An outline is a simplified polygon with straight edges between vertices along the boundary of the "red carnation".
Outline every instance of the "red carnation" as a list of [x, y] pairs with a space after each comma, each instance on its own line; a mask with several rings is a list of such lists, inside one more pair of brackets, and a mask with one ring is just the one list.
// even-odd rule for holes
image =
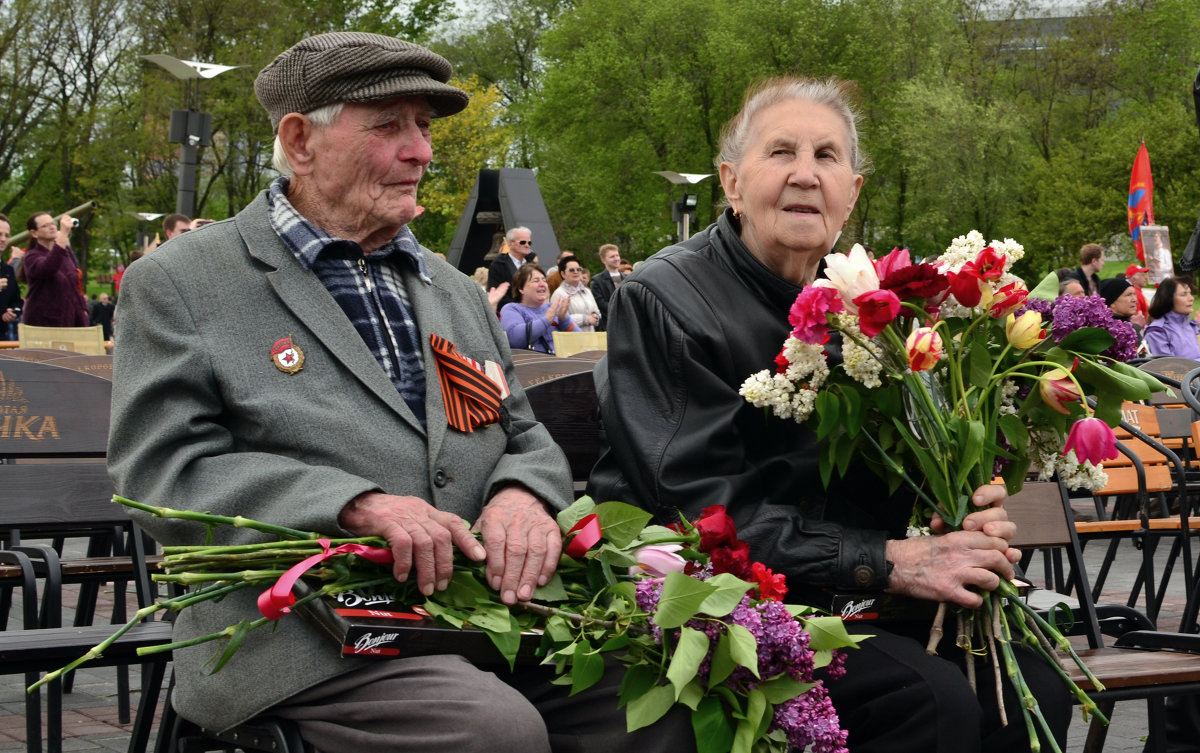
[[790, 309], [788, 320], [793, 327], [792, 336], [808, 344], [825, 344], [829, 339], [827, 313], [838, 313], [844, 310], [844, 304], [838, 291], [832, 288], [809, 285], [799, 294]]
[[748, 581], [752, 579], [752, 563], [750, 557], [749, 545], [744, 542], [735, 540], [731, 545], [716, 548], [710, 553], [714, 574], [729, 573], [737, 577]]
[[859, 328], [866, 337], [873, 337], [878, 334], [897, 317], [901, 309], [900, 299], [892, 291], [884, 290], [875, 290], [863, 294], [854, 299], [854, 303], [859, 309]]
[[932, 298], [949, 287], [949, 280], [932, 264], [917, 264], [896, 270], [880, 281], [880, 289], [893, 291], [899, 299], [904, 300], [911, 298]]
[[704, 509], [699, 520], [695, 521], [695, 527], [700, 533], [701, 539], [699, 547], [701, 551], [712, 555], [716, 549], [738, 543], [735, 524], [723, 505], [714, 505]]
[[786, 579], [783, 574], [777, 574], [759, 562], [754, 562], [751, 569], [753, 580], [757, 582], [761, 598], [782, 601], [787, 592]]
[[790, 364], [790, 363], [784, 351], [782, 351], [775, 357], [774, 362], [776, 366], [776, 373], [780, 374], [784, 374], [787, 370]]

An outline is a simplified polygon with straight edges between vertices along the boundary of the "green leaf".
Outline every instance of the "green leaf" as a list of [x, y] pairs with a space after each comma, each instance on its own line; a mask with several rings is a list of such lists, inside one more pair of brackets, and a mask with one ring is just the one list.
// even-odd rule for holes
[[810, 635], [810, 649], [815, 650], [826, 650], [854, 646], [866, 637], [861, 635], [852, 636], [847, 632], [845, 624], [839, 616], [820, 616], [811, 618], [805, 620], [805, 628]]
[[730, 624], [728, 631], [730, 638], [730, 654], [733, 661], [737, 664], [748, 669], [755, 677], [759, 677], [758, 666], [757, 641], [752, 633], [742, 625]]
[[716, 590], [701, 603], [698, 612], [716, 617], [723, 617], [730, 614], [742, 599], [746, 592], [754, 586], [728, 573], [721, 573], [705, 581], [709, 586], [715, 586]]
[[568, 507], [557, 514], [556, 520], [560, 528], [564, 535], [582, 519], [593, 512], [596, 505], [589, 495], [581, 497]]
[[969, 478], [979, 463], [984, 443], [985, 429], [983, 422], [976, 420], [964, 421], [960, 427], [960, 455], [957, 461], [957, 470], [955, 484], [957, 488], [965, 488]]
[[239, 649], [244, 641], [251, 627], [250, 622], [243, 618], [234, 628], [223, 650], [217, 658], [211, 673], [214, 674], [220, 671]]
[[758, 729], [766, 711], [767, 703], [764, 694], [756, 689], [749, 691], [747, 706], [743, 721], [739, 722], [735, 732], [732, 753], [750, 753], [752, 745], [757, 737]]
[[784, 674], [780, 675], [758, 686], [763, 693], [767, 701], [771, 704], [779, 704], [797, 697], [817, 684], [813, 682], [804, 682], [795, 680]]
[[652, 667], [646, 664], [638, 663], [628, 667], [625, 672], [620, 686], [618, 707], [624, 706], [634, 698], [644, 695], [655, 685], [658, 679], [658, 671], [656, 667]]
[[701, 699], [692, 715], [692, 725], [697, 746], [697, 753], [725, 753], [730, 750], [733, 741], [734, 729], [727, 711], [718, 697], [709, 695]]
[[1095, 364], [1081, 359], [1076, 370], [1076, 378], [1093, 389], [1088, 390], [1089, 394], [1095, 394], [1097, 398], [1117, 401], [1122, 399], [1127, 400], [1144, 400], [1151, 396], [1150, 388], [1144, 380], [1121, 369], [1106, 365]]
[[439, 600], [444, 604], [459, 607], [474, 607], [478, 602], [490, 600], [493, 594], [472, 573], [461, 570], [455, 570], [448, 586], [440, 595]]
[[553, 615], [546, 620], [545, 631], [554, 642], [568, 642], [572, 640], [574, 635], [571, 623], [566, 618], [559, 615]]
[[539, 602], [556, 602], [568, 600], [568, 596], [564, 587], [560, 574], [556, 572], [545, 585], [537, 587], [534, 592], [532, 600]]
[[679, 539], [680, 533], [665, 526], [657, 525], [647, 525], [641, 532], [637, 538], [641, 545], [645, 545], [658, 543], [664, 540], [668, 540], [674, 542]]
[[684, 626], [682, 630], [666, 673], [667, 678], [675, 688], [675, 700], [678, 700], [685, 686], [695, 678], [700, 665], [707, 654], [709, 646], [709, 639], [706, 634], [698, 630]]
[[1036, 287], [1030, 291], [1029, 297], [1037, 298], [1048, 301], [1054, 301], [1058, 296], [1060, 283], [1056, 273], [1050, 272], [1040, 280]]
[[598, 518], [604, 537], [618, 547], [626, 547], [638, 536], [652, 517], [651, 513], [629, 504], [614, 501], [602, 503], [596, 506], [594, 511]]
[[853, 438], [862, 429], [863, 421], [863, 400], [857, 390], [851, 389], [847, 389], [841, 394], [845, 403], [845, 421], [844, 426], [849, 436]]
[[699, 703], [705, 696], [702, 680], [698, 676], [686, 685], [680, 693], [677, 703], [686, 707], [694, 711], [697, 707]]
[[521, 640], [520, 628], [515, 618], [510, 615], [511, 623], [509, 631], [497, 632], [490, 630], [484, 631], [508, 664], [511, 672], [515, 667], [515, 661], [520, 648]]
[[662, 718], [674, 704], [675, 696], [673, 688], [669, 685], [657, 685], [627, 703], [626, 710], [627, 733], [650, 725]]
[[824, 440], [841, 425], [841, 403], [838, 397], [833, 391], [823, 390], [817, 393], [814, 405], [814, 409], [818, 417], [817, 437], [818, 441]]
[[[1142, 381], [1151, 392], [1155, 392], [1168, 391], [1168, 387], [1154, 375], [1123, 362], [1114, 362], [1109, 365], [1109, 368], [1131, 379], [1136, 379]], [[1174, 390], [1169, 391], [1174, 395]]]
[[1018, 415], [1006, 414], [998, 417], [998, 425], [1010, 447], [1022, 450], [1028, 447], [1029, 437], [1025, 424]]
[[677, 572], [667, 574], [659, 602], [658, 610], [653, 618], [654, 623], [667, 629], [680, 627], [694, 617], [703, 601], [716, 589], [708, 584]]
[[501, 604], [480, 604], [468, 612], [468, 622], [482, 629], [499, 633], [511, 631], [520, 631], [511, 612], [508, 607]]
[[982, 342], [970, 348], [968, 356], [968, 376], [970, 384], [984, 386], [988, 384], [990, 380], [992, 367], [992, 356]]
[[574, 695], [592, 686], [602, 678], [604, 673], [604, 660], [601, 654], [592, 651], [589, 646], [583, 644], [579, 646], [587, 650], [576, 650], [572, 664], [571, 673], [572, 682], [570, 695]]
[[1065, 350], [1082, 354], [1097, 355], [1112, 346], [1115, 341], [1114, 337], [1107, 329], [1099, 327], [1084, 327], [1071, 332], [1057, 345]]
[[719, 638], [710, 664], [709, 681], [709, 689], [717, 687], [729, 677], [737, 665], [732, 658], [731, 651], [731, 640], [727, 632], [723, 632]]

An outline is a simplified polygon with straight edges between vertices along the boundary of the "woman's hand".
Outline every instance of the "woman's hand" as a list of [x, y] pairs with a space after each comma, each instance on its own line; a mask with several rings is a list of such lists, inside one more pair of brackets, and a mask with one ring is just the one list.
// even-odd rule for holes
[[[894, 566], [887, 591], [929, 600], [951, 602], [972, 608], [982, 606], [982, 597], [971, 586], [986, 592], [999, 587], [1001, 578], [1010, 579], [1014, 576], [1013, 563], [1020, 560], [1020, 552], [1008, 545], [1016, 531], [1016, 525], [1008, 519], [1002, 504], [1006, 495], [1003, 486], [987, 485], [976, 490], [971, 502], [980, 509], [965, 517], [961, 531], [887, 542], [886, 557]], [[936, 516], [930, 524], [935, 533], [945, 532], [945, 522]]]

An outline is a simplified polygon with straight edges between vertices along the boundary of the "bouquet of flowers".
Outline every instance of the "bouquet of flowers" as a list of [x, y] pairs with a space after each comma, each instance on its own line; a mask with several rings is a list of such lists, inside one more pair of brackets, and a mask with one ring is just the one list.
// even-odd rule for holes
[[[955, 531], [969, 512], [972, 491], [1001, 475], [1010, 494], [1019, 490], [1033, 462], [1044, 479], [1057, 471], [1069, 486], [1099, 489], [1107, 482], [1100, 463], [1117, 456], [1114, 433], [1123, 400], [1143, 400], [1164, 386], [1149, 375], [1124, 363], [1135, 355], [1137, 337], [1130, 324], [1115, 320], [1101, 298], [1057, 297], [1058, 280], [1051, 273], [1032, 291], [1007, 269], [1024, 254], [1021, 245], [1010, 239], [988, 243], [975, 231], [954, 240], [945, 253], [932, 261], [916, 262], [901, 248], [874, 262], [858, 244], [849, 253], [826, 256], [826, 276], [801, 291], [788, 316], [793, 329], [771, 368], [749, 376], [740, 392], [753, 405], [771, 409], [777, 417], [811, 425], [822, 442], [820, 465], [824, 481], [846, 472], [852, 459], [862, 458], [889, 482], [892, 492], [906, 482], [918, 498], [909, 534], [926, 533], [933, 513]], [[998, 644], [1008, 667], [1015, 667], [1007, 640], [1014, 632], [1051, 658], [1053, 645], [1070, 652], [1068, 641], [1015, 598], [1011, 584], [1005, 583], [984, 601], [985, 620], [966, 613], [960, 621], [959, 645], [972, 646], [972, 624], [982, 625], [985, 643]], [[833, 332], [839, 334], [841, 359], [830, 359]], [[1087, 710], [1096, 708], [1067, 680]], [[1033, 717], [1025, 708], [1026, 722], [1033, 737]], [[944, 604], [934, 625], [940, 635]], [[1001, 670], [992, 650], [997, 679]], [[1094, 410], [1083, 396], [1094, 396]]]
[[[178, 610], [246, 588], [267, 589], [257, 598], [261, 615], [248, 617], [216, 634], [138, 652], [151, 653], [209, 641], [218, 642], [213, 672], [233, 660], [247, 632], [303, 608], [307, 602], [351, 591], [385, 593], [400, 603], [415, 605], [445, 626], [483, 631], [512, 667], [524, 634], [541, 633], [538, 654], [558, 671], [556, 681], [577, 693], [599, 682], [606, 670], [606, 653], [625, 668], [618, 702], [625, 708], [628, 731], [651, 725], [679, 703], [690, 709], [699, 751], [779, 752], [811, 746], [821, 753], [845, 751], [846, 737], [822, 683], [845, 674], [843, 652], [868, 636], [850, 636], [840, 618], [817, 614], [813, 608], [784, 604], [785, 577], [748, 558], [749, 546], [737, 539], [734, 523], [721, 506], [706, 509], [699, 520], [666, 526], [648, 525], [651, 514], [620, 502], [595, 503], [586, 496], [557, 516], [567, 544], [555, 576], [528, 601], [509, 608], [485, 585], [484, 564], [457, 557], [449, 588], [424, 598], [411, 581], [399, 584], [391, 574], [392, 555], [384, 540], [376, 538], [335, 539], [251, 520], [149, 506], [114, 496], [116, 502], [162, 517], [190, 520], [211, 529], [228, 524], [259, 531], [274, 540], [235, 546], [208, 545], [164, 548], [163, 571], [153, 580], [187, 586], [191, 591], [141, 609], [130, 622], [78, 660], [42, 678], [35, 688], [98, 656], [125, 631], [160, 610]], [[301, 577], [308, 593], [297, 599], [291, 587]]]

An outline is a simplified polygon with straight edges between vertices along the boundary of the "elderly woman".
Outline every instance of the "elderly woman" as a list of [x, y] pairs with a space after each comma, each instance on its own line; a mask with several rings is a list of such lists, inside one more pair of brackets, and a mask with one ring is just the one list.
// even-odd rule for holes
[[1200, 313], [1194, 313], [1194, 298], [1189, 281], [1174, 278], [1168, 278], [1159, 284], [1149, 306], [1151, 321], [1145, 328], [1145, 341], [1151, 356], [1177, 356], [1200, 361], [1200, 344], [1196, 338], [1200, 333]]
[[554, 354], [553, 331], [573, 331], [575, 326], [567, 312], [568, 302], [566, 298], [551, 304], [546, 278], [541, 268], [535, 264], [525, 263], [514, 275], [511, 289], [516, 300], [503, 306], [500, 313], [500, 325], [506, 331], [511, 349], [527, 349]]
[[574, 255], [560, 259], [560, 268], [564, 280], [551, 296], [552, 305], [564, 299], [568, 301], [568, 314], [580, 332], [594, 332], [601, 316], [596, 300], [584, 280], [584, 267]]
[[[832, 589], [894, 594], [977, 607], [982, 599], [974, 589], [995, 589], [1019, 555], [1008, 545], [1016, 526], [1007, 520], [999, 487], [981, 487], [972, 499], [980, 509], [966, 519], [963, 531], [916, 539], [904, 538], [912, 498], [889, 498], [885, 485], [869, 472], [850, 472], [824, 490], [819, 473], [817, 440], [811, 430], [748, 405], [737, 393], [745, 377], [772, 363], [790, 329], [788, 312], [798, 293], [822, 273], [822, 262], [848, 221], [864, 179], [855, 116], [842, 83], [783, 78], [767, 80], [749, 92], [742, 109], [725, 128], [717, 164], [729, 207], [709, 228], [645, 261], [619, 288], [610, 305], [608, 356], [597, 365], [595, 377], [608, 445], [592, 473], [589, 491], [595, 499], [622, 499], [652, 510], [661, 522], [697, 517], [707, 505], [725, 505], [754, 559], [785, 575], [792, 596], [815, 604]], [[876, 635], [849, 656], [846, 676], [828, 685], [854, 752], [1016, 750], [1029, 745], [1023, 724], [1001, 727], [994, 698], [977, 699], [962, 671], [963, 653], [945, 642], [939, 657], [925, 654], [930, 622], [872, 624], [866, 632]], [[1064, 738], [1069, 716], [1066, 693], [1048, 668], [1029, 655], [1027, 673], [1058, 737]], [[1016, 697], [1006, 688], [1006, 708], [1016, 709]]]

